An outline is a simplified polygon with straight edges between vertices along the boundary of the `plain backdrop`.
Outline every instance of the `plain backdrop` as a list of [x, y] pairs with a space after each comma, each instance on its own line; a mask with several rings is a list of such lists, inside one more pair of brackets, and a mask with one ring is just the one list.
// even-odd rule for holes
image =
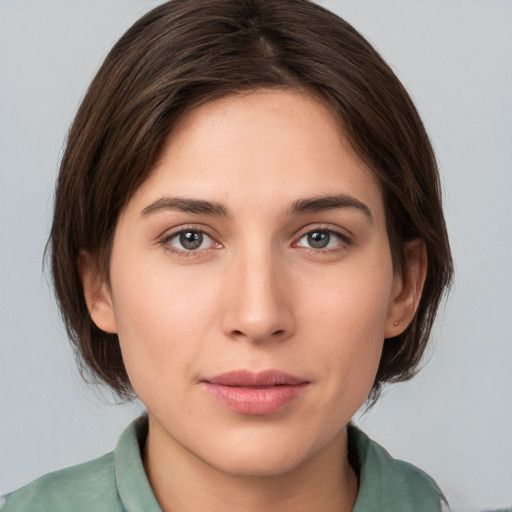
[[[445, 207], [456, 267], [456, 286], [437, 325], [423, 371], [410, 382], [389, 388], [379, 405], [356, 421], [395, 456], [408, 460], [428, 471], [445, 491], [454, 510], [469, 511], [512, 506], [512, 28], [512, 2], [505, 0], [384, 1], [326, 0], [321, 3], [348, 20], [373, 43], [398, 74], [416, 102], [437, 151], [445, 193]], [[50, 470], [84, 461], [112, 450], [121, 431], [143, 408], [138, 404], [116, 406], [81, 382], [42, 269], [42, 255], [50, 224], [53, 188], [66, 131], [91, 78], [113, 43], [136, 19], [159, 2], [144, 0], [0, 0], [0, 429], [0, 493], [11, 490]]]

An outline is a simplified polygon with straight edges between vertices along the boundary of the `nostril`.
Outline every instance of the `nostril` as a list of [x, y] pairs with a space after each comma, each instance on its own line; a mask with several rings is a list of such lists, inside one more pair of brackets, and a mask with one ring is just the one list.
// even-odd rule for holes
[[265, 339], [272, 339], [281, 338], [286, 335], [286, 330], [282, 329], [274, 331], [269, 334], [264, 335], [253, 333], [252, 332], [252, 336], [245, 332], [241, 330], [233, 330], [231, 335], [236, 338], [248, 338], [254, 341], [262, 341]]

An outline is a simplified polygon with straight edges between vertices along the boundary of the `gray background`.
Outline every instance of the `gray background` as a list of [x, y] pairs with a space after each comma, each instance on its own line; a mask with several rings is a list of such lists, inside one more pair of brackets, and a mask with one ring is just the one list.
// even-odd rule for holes
[[[413, 381], [389, 389], [375, 409], [358, 419], [359, 424], [393, 453], [420, 466], [431, 473], [445, 491], [454, 510], [471, 510], [512, 505], [512, 128], [512, 2], [504, 0], [382, 1], [322, 1], [354, 25], [379, 49], [412, 94], [437, 150], [445, 192], [446, 212], [458, 277], [453, 293], [436, 328], [426, 367]], [[0, 342], [0, 492], [7, 492], [48, 471], [96, 457], [112, 449], [121, 430], [141, 409], [140, 405], [116, 406], [80, 381], [41, 266], [41, 259], [50, 224], [53, 185], [67, 128], [93, 74], [113, 43], [132, 22], [158, 2], [146, 0], [48, 0], [40, 1], [0, 0]]]

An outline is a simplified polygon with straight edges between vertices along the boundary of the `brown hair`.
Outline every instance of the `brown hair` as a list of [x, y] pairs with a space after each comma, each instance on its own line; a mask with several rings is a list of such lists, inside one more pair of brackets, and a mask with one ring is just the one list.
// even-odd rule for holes
[[428, 260], [426, 281], [415, 318], [403, 334], [386, 341], [372, 393], [374, 399], [385, 381], [404, 381], [413, 375], [426, 346], [438, 306], [452, 277], [452, 263], [441, 203], [440, 187], [435, 157], [419, 115], [401, 83], [371, 45], [348, 23], [325, 9], [307, 0], [173, 0], [153, 9], [131, 27], [113, 47], [90, 86], [69, 133], [57, 183], [53, 224], [48, 244], [54, 286], [61, 313], [83, 373], [109, 385], [120, 397], [129, 398], [133, 393], [123, 362], [117, 336], [99, 330], [89, 316], [78, 268], [79, 251], [87, 251], [108, 281], [112, 241], [119, 215], [138, 187], [147, 179], [164, 140], [178, 118], [188, 110], [211, 99], [242, 91], [273, 87], [305, 90], [322, 99], [339, 119], [348, 140], [380, 180], [384, 197], [388, 232], [395, 268], [403, 269], [405, 242], [418, 237], [425, 242]]

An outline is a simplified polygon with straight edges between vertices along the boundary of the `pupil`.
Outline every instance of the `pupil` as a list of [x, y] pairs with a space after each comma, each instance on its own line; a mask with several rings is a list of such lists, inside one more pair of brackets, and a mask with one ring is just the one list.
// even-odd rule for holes
[[192, 250], [196, 249], [201, 246], [203, 240], [203, 236], [200, 232], [192, 231], [187, 231], [189, 232], [184, 232], [180, 234], [180, 242], [183, 247], [188, 250]]
[[323, 232], [313, 232], [308, 235], [308, 242], [311, 247], [319, 249], [324, 248], [328, 245], [330, 238], [330, 234]]

